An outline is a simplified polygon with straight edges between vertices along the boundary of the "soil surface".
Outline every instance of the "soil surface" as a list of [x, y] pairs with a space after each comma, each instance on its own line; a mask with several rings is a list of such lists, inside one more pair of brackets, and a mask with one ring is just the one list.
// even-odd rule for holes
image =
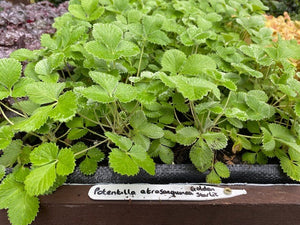
[[41, 34], [45, 33], [49, 33], [51, 34], [55, 32], [55, 30], [52, 26], [55, 17], [60, 16], [66, 12], [68, 7], [68, 2], [64, 2], [56, 7], [51, 3], [47, 1], [44, 1], [33, 4], [26, 5], [22, 4], [13, 4], [10, 2], [4, 1], [0, 1], [0, 58], [9, 57], [9, 54], [13, 51], [20, 48], [26, 48], [32, 50], [40, 48], [40, 38]]

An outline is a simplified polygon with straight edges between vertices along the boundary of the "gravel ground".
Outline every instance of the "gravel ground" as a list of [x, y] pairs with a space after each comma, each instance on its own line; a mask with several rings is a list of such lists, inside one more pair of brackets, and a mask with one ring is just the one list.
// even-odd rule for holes
[[60, 16], [66, 12], [68, 7], [68, 2], [65, 2], [56, 7], [52, 4], [50, 2], [44, 1], [33, 4], [26, 5], [22, 4], [13, 5], [12, 2], [0, 1], [0, 58], [8, 57], [11, 52], [17, 49], [22, 48], [26, 48], [32, 50], [40, 48], [40, 38], [41, 34], [46, 33], [54, 33], [56, 29], [52, 28], [52, 23], [54, 22], [54, 18]]

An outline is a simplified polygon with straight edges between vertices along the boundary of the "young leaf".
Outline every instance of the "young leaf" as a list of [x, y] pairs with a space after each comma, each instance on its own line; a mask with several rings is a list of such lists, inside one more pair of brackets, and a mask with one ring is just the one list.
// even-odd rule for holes
[[216, 170], [212, 170], [206, 177], [206, 182], [208, 183], [212, 183], [217, 184], [221, 183], [221, 179], [219, 175], [214, 171]]
[[204, 139], [209, 147], [212, 149], [216, 150], [220, 150], [226, 148], [227, 144], [227, 137], [222, 133], [208, 132], [201, 135]]
[[70, 132], [68, 133], [67, 138], [70, 140], [75, 140], [79, 139], [84, 136], [88, 133], [88, 130], [83, 128], [72, 128]]
[[198, 130], [196, 128], [192, 127], [184, 127], [179, 130], [177, 130], [176, 135], [176, 141], [181, 144], [186, 146], [190, 145], [196, 141], [200, 136], [200, 134]]
[[228, 168], [225, 164], [221, 162], [218, 162], [214, 164], [214, 169], [218, 175], [222, 178], [228, 178], [230, 176], [230, 172]]
[[2, 58], [4, 59], [0, 59], [0, 83], [9, 89], [11, 89], [14, 84], [18, 81], [21, 75], [22, 66], [21, 65], [18, 61], [12, 58]]
[[277, 138], [281, 139], [288, 142], [295, 142], [295, 138], [291, 133], [291, 131], [287, 128], [278, 124], [272, 123], [273, 124], [269, 124], [268, 126], [273, 136]]
[[74, 171], [75, 165], [75, 160], [74, 155], [71, 149], [67, 148], [63, 148], [65, 149], [61, 149], [59, 153], [57, 158], [58, 162], [56, 167], [56, 171], [58, 175], [65, 176], [70, 174]]
[[114, 94], [114, 95], [120, 102], [125, 103], [130, 102], [136, 99], [137, 97], [137, 91], [135, 87], [128, 84], [120, 83], [119, 83]]
[[23, 144], [21, 140], [14, 140], [3, 150], [3, 153], [0, 157], [0, 165], [2, 165], [6, 167], [11, 167], [14, 165], [22, 150], [21, 151], [22, 144]]
[[16, 224], [24, 225], [31, 224], [35, 218], [38, 212], [39, 206], [39, 199], [34, 196], [30, 196], [24, 189], [24, 184], [20, 183], [15, 180], [13, 175], [9, 175], [0, 185], [0, 209], [8, 209], [8, 216], [11, 223], [15, 225]]
[[213, 157], [214, 155], [212, 151], [207, 145], [207, 144], [202, 141], [204, 140], [198, 140], [192, 147], [190, 151], [190, 158], [195, 167], [201, 172], [203, 172], [207, 170], [212, 164]]
[[30, 155], [30, 160], [34, 166], [40, 166], [51, 163], [57, 159], [58, 151], [59, 150], [56, 144], [54, 143], [44, 143], [40, 145], [33, 150]]
[[104, 89], [97, 85], [94, 85], [87, 88], [82, 89], [84, 90], [79, 90], [80, 93], [85, 97], [92, 100], [102, 103], [109, 103], [114, 101], [114, 98], [110, 96], [109, 95]]
[[77, 105], [78, 101], [77, 100], [77, 96], [71, 91], [69, 91], [65, 93], [58, 98], [57, 104], [53, 110], [49, 113], [49, 117], [56, 121], [63, 122], [65, 122], [71, 120], [75, 115], [77, 109]]
[[172, 49], [167, 51], [166, 51], [162, 57], [161, 61], [162, 69], [163, 71], [167, 71], [174, 75], [175, 74], [179, 73], [181, 70], [182, 65], [185, 63], [186, 59], [186, 55], [182, 52], [176, 49]]
[[97, 161], [87, 157], [80, 163], [79, 168], [82, 173], [86, 175], [91, 175], [95, 173], [98, 167]]
[[273, 151], [275, 148], [276, 143], [273, 136], [272, 135], [266, 128], [262, 127], [261, 128], [261, 129], [263, 133], [263, 147], [265, 151]]
[[285, 153], [282, 153], [280, 157], [280, 163], [281, 167], [286, 174], [291, 178], [294, 180], [299, 181], [300, 181], [300, 161], [299, 157], [297, 161], [295, 160], [289, 159]]
[[65, 83], [53, 83], [39, 82], [35, 82], [26, 86], [26, 92], [30, 99], [34, 102], [38, 104], [44, 104], [53, 102], [58, 100], [58, 97], [60, 93], [61, 93], [65, 86]]
[[32, 51], [28, 49], [22, 48], [20, 49], [19, 49], [15, 51], [10, 54], [10, 58], [16, 59], [16, 60], [20, 61], [31, 60], [35, 60], [37, 59], [37, 55]]
[[106, 45], [109, 49], [116, 49], [121, 40], [123, 31], [120, 28], [113, 24], [108, 24], [96, 23], [98, 24], [94, 24], [92, 33], [95, 39], [100, 41]]
[[89, 75], [93, 80], [95, 82], [108, 92], [111, 97], [114, 91], [118, 83], [118, 78], [112, 75], [105, 73], [93, 71], [92, 70], [89, 74]]
[[146, 123], [147, 123], [147, 119], [143, 111], [139, 110], [134, 113], [130, 119], [130, 125], [134, 128], [138, 128], [142, 126]]
[[14, 131], [13, 133], [12, 128], [11, 126], [1, 126], [0, 129], [0, 149], [3, 149], [7, 147], [11, 142], [14, 135]]
[[105, 132], [105, 136], [106, 136], [117, 146], [122, 150], [127, 151], [131, 148], [133, 143], [132, 142], [129, 138], [122, 136], [116, 134], [111, 132]]
[[242, 160], [250, 164], [255, 164], [256, 162], [257, 153], [253, 152], [245, 152], [242, 156]]
[[56, 163], [55, 162], [51, 162], [40, 167], [34, 168], [26, 178], [25, 182], [24, 182], [27, 193], [31, 195], [31, 196], [44, 194], [54, 183], [56, 179], [56, 174], [55, 167]]
[[164, 134], [163, 129], [156, 125], [151, 123], [147, 123], [140, 127], [136, 129], [135, 128], [135, 132], [139, 132], [144, 135], [148, 137], [153, 139], [157, 139], [163, 137]]
[[190, 75], [198, 75], [204, 72], [208, 69], [212, 70], [215, 69], [216, 69], [216, 64], [214, 60], [208, 56], [205, 55], [195, 54], [189, 57], [184, 65], [182, 72], [182, 73]]
[[139, 171], [139, 167], [135, 161], [133, 161], [129, 154], [121, 150], [117, 149], [112, 149], [109, 155], [109, 163], [111, 168], [116, 172], [122, 175], [129, 175], [127, 176], [136, 175]]
[[130, 151], [130, 155], [134, 161], [138, 164], [138, 166], [142, 168], [148, 173], [151, 175], [154, 175], [155, 173], [155, 164], [153, 160], [147, 153], [143, 147], [138, 145], [134, 145]]
[[36, 130], [43, 126], [46, 122], [49, 116], [48, 115], [52, 108], [51, 104], [50, 106], [46, 106], [36, 109], [30, 118], [22, 120], [23, 121], [18, 122], [14, 125], [14, 129], [16, 129], [22, 131], [28, 132]]

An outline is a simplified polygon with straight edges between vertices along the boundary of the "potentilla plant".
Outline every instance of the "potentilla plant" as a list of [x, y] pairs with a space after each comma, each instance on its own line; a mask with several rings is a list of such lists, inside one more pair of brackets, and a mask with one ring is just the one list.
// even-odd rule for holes
[[[138, 1], [114, 0], [70, 0], [69, 12], [55, 20], [56, 33], [52, 36], [45, 34], [41, 37], [42, 49], [33, 51], [22, 49], [13, 52], [9, 58], [0, 60], [0, 147], [1, 151], [0, 164], [0, 208], [7, 209], [10, 222], [15, 225], [27, 225], [33, 221], [39, 209], [39, 196], [51, 193], [65, 182], [68, 175], [72, 173], [77, 165], [84, 175], [93, 175], [102, 160], [107, 160], [110, 167], [117, 173], [129, 176], [135, 175], [142, 169], [151, 175], [155, 174], [155, 158], [167, 164], [172, 164], [174, 160], [173, 146], [182, 146], [188, 149], [191, 162], [201, 172], [209, 170], [206, 182], [217, 183], [230, 176], [227, 166], [215, 156], [226, 148], [243, 153], [242, 158], [246, 163], [267, 163], [269, 158], [277, 157], [284, 172], [294, 180], [300, 181], [300, 101], [299, 97], [300, 83], [294, 66], [290, 60], [300, 58], [300, 49], [296, 41], [284, 41], [272, 42], [272, 30], [266, 28], [263, 14], [266, 7], [258, 0], [247, 1], [243, 0], [156, 0]], [[12, 172], [5, 176], [7, 168], [12, 168]]]

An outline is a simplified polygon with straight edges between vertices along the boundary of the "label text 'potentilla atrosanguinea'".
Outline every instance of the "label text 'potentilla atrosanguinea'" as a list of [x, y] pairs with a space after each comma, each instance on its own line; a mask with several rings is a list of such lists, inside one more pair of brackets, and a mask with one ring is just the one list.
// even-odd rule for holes
[[214, 186], [183, 184], [128, 184], [103, 184], [91, 187], [89, 194], [90, 198], [96, 200], [124, 200], [128, 199], [137, 200], [192, 200], [196, 201], [203, 200], [209, 200], [232, 197], [244, 194], [246, 194], [246, 190], [231, 190], [230, 188], [214, 187]]

